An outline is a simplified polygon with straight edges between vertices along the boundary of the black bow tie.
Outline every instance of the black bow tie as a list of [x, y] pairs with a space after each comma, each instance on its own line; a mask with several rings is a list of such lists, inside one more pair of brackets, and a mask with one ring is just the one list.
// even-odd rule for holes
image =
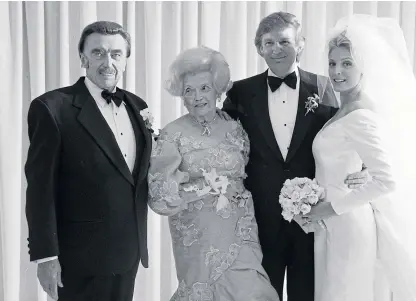
[[124, 94], [121, 90], [117, 89], [116, 92], [112, 93], [107, 90], [103, 90], [101, 94], [102, 97], [106, 100], [109, 105], [113, 99], [113, 102], [119, 107], [123, 101], [124, 95]]
[[296, 89], [297, 81], [297, 77], [295, 71], [286, 76], [286, 77], [282, 79], [274, 76], [268, 76], [268, 83], [270, 88], [272, 92], [274, 92], [280, 87], [283, 82], [288, 86], [293, 89]]

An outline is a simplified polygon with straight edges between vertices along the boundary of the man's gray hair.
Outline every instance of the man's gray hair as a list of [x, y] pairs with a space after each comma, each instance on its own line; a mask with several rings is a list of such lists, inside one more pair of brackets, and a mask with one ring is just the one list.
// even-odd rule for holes
[[96, 33], [104, 35], [115, 35], [119, 34], [123, 37], [126, 42], [127, 46], [127, 52], [126, 56], [129, 57], [131, 52], [131, 38], [129, 34], [122, 26], [117, 23], [109, 21], [97, 21], [86, 26], [82, 33], [78, 44], [78, 48], [79, 54], [83, 53], [85, 42], [87, 37], [92, 34]]

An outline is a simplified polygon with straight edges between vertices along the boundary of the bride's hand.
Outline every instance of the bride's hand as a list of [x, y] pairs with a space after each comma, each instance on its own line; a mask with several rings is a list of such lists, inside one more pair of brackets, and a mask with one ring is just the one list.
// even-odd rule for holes
[[337, 215], [332, 206], [330, 202], [320, 202], [314, 206], [312, 206], [311, 211], [307, 214], [304, 215], [304, 219], [309, 222], [317, 222], [321, 220], [324, 220]]
[[345, 185], [346, 183], [350, 189], [357, 189], [364, 185], [369, 181], [371, 180], [371, 177], [366, 167], [363, 164], [363, 168], [361, 171], [348, 175], [345, 181]]
[[317, 223], [314, 223], [306, 222], [304, 218], [300, 215], [296, 215], [295, 217], [294, 215], [293, 221], [297, 223], [302, 229], [306, 234], [317, 231], [316, 230], [318, 226], [319, 227]]

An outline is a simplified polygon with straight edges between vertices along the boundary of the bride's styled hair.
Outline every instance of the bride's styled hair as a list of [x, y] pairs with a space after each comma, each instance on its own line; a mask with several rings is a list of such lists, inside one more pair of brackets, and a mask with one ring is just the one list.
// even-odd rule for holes
[[350, 52], [351, 56], [357, 64], [358, 63], [361, 67], [362, 63], [360, 60], [358, 54], [355, 50], [353, 45], [351, 41], [347, 36], [347, 30], [343, 30], [343, 31], [333, 35], [332, 36], [329, 40], [327, 45], [328, 49], [326, 53], [328, 56], [334, 48], [337, 48], [342, 47], [346, 49]]
[[173, 96], [183, 96], [183, 81], [186, 74], [195, 74], [208, 71], [213, 75], [213, 86], [217, 93], [220, 94], [227, 92], [232, 86], [232, 82], [230, 79], [230, 71], [229, 66], [224, 57], [221, 53], [205, 46], [201, 46], [199, 47], [191, 48], [184, 51], [179, 54], [172, 63], [169, 68], [168, 78], [165, 82], [165, 89]]
[[330, 52], [336, 47], [344, 47], [350, 51], [352, 50], [352, 47], [351, 42], [346, 36], [346, 30], [343, 31], [330, 39], [328, 43], [328, 52]]

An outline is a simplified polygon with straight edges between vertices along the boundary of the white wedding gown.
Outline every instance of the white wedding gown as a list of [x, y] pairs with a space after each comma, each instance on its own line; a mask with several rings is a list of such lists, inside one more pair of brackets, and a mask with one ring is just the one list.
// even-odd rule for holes
[[[334, 209], [338, 215], [325, 220], [326, 230], [320, 228], [315, 231], [315, 301], [380, 301], [389, 300], [390, 295], [388, 286], [384, 276], [386, 269], [381, 268], [383, 261], [392, 269], [387, 271], [392, 277], [397, 273], [394, 261], [402, 254], [396, 245], [383, 216], [377, 209], [377, 202], [382, 203], [389, 200], [388, 194], [394, 186], [391, 170], [386, 149], [383, 145], [379, 129], [380, 124], [375, 113], [365, 109], [358, 109], [335, 121], [329, 121], [317, 135], [313, 144], [313, 152], [316, 163], [316, 178], [319, 184], [325, 188], [326, 194], [325, 200], [331, 202]], [[363, 162], [373, 179], [360, 188], [352, 190], [348, 188], [344, 181], [348, 175], [361, 170]], [[382, 254], [384, 260], [377, 260]]]

